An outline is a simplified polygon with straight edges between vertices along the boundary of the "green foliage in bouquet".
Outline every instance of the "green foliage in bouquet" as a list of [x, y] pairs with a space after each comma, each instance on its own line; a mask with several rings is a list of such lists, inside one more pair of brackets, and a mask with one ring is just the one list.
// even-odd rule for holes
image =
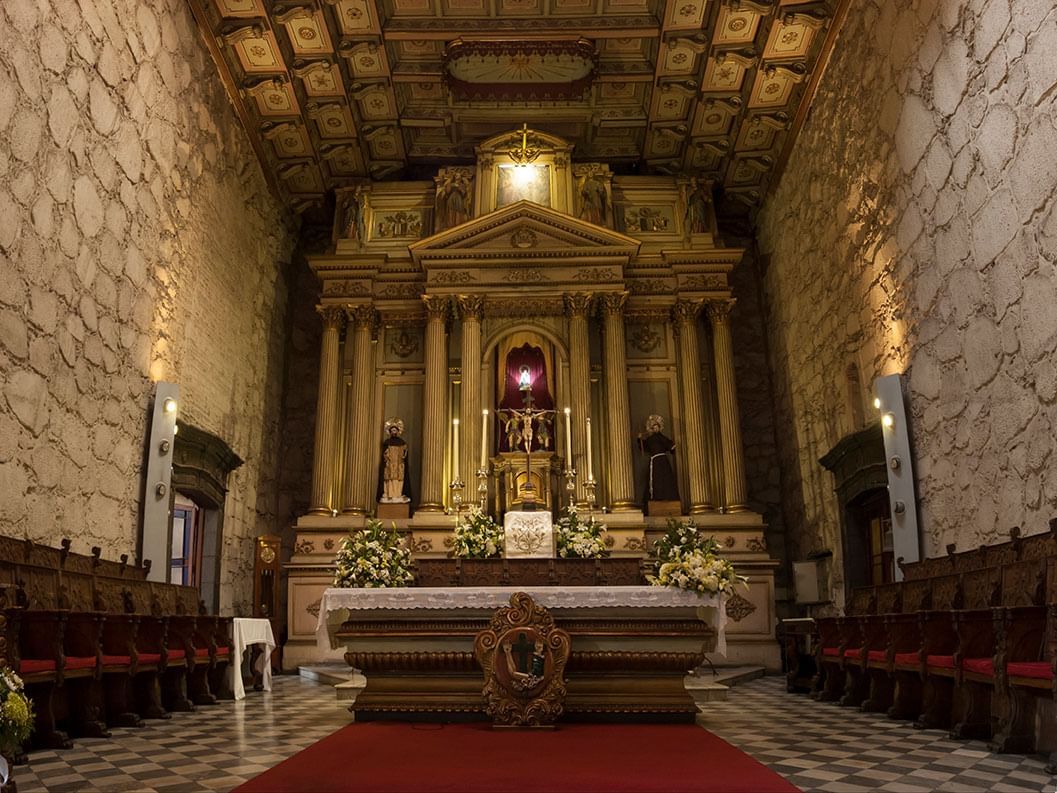
[[503, 548], [504, 536], [504, 529], [477, 506], [472, 506], [455, 527], [451, 555], [460, 558], [489, 558], [499, 556]]
[[704, 594], [729, 593], [737, 583], [747, 583], [747, 578], [737, 574], [732, 563], [719, 555], [719, 546], [713, 537], [702, 538], [692, 520], [684, 521], [669, 519], [666, 534], [655, 543], [656, 565], [656, 575], [648, 577], [651, 584], [661, 586], [669, 586], [698, 592]]
[[413, 580], [411, 553], [395, 530], [385, 530], [380, 520], [369, 520], [365, 529], [358, 531], [343, 539], [336, 560], [335, 586], [346, 588], [372, 588], [409, 586]]
[[695, 551], [699, 551], [705, 554], [718, 554], [719, 546], [713, 537], [703, 538], [699, 533], [695, 523], [692, 519], [684, 521], [674, 518], [668, 518], [666, 533], [654, 545], [654, 553], [659, 562], [669, 561], [677, 556], [681, 556]]
[[16, 753], [32, 731], [34, 720], [31, 701], [25, 696], [23, 680], [13, 671], [7, 667], [0, 669], [0, 753], [9, 757]]
[[581, 519], [575, 506], [569, 505], [555, 527], [555, 537], [558, 556], [565, 558], [575, 557], [580, 558], [601, 558], [609, 554], [609, 550], [606, 541], [606, 526], [590, 517], [586, 520]]

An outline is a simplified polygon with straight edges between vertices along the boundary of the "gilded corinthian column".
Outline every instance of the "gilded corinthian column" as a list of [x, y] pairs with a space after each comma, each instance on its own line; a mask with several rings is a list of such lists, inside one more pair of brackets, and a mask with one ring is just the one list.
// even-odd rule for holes
[[339, 306], [316, 306], [324, 324], [322, 336], [313, 464], [312, 493], [309, 514], [328, 515], [332, 512], [338, 444], [338, 388], [340, 380], [339, 337], [344, 321], [344, 309]]
[[706, 439], [703, 420], [701, 367], [698, 343], [697, 319], [702, 303], [698, 300], [682, 300], [677, 302], [673, 310], [675, 328], [679, 339], [680, 378], [685, 425], [684, 449], [689, 483], [690, 514], [699, 514], [713, 510], [713, 501], [709, 482], [706, 455]]
[[372, 305], [363, 304], [349, 307], [347, 311], [348, 322], [353, 329], [351, 335], [353, 377], [348, 409], [348, 428], [349, 436], [346, 440], [345, 479], [343, 485], [342, 512], [348, 514], [364, 514], [368, 507], [370, 486], [373, 482], [369, 470], [370, 449], [368, 445], [373, 435], [370, 425], [372, 414], [368, 407], [374, 382], [371, 355], [371, 338], [375, 312]]
[[448, 298], [444, 296], [424, 295], [423, 300], [428, 316], [425, 335], [425, 360], [421, 496], [418, 512], [442, 512], [444, 508], [444, 488], [443, 475], [447, 433], [446, 413], [448, 381], [447, 345], [445, 327], [448, 311]]
[[461, 337], [460, 446], [459, 472], [466, 488], [463, 493], [464, 502], [475, 501], [477, 481], [475, 475], [480, 463], [479, 457], [481, 441], [481, 416], [482, 412], [480, 375], [481, 369], [481, 320], [484, 300], [481, 296], [461, 295], [456, 299], [461, 319]]
[[733, 349], [729, 318], [730, 313], [735, 301], [730, 299], [708, 303], [707, 309], [713, 332], [714, 358], [716, 373], [721, 442], [724, 470], [725, 505], [728, 512], [738, 512], [747, 510], [747, 493], [733, 360]]
[[565, 294], [565, 307], [569, 325], [570, 365], [570, 406], [572, 414], [572, 428], [574, 460], [569, 462], [577, 471], [577, 502], [587, 501], [587, 491], [584, 484], [587, 480], [587, 444], [586, 419], [591, 416], [590, 397], [590, 367], [588, 325], [588, 316], [592, 303], [592, 296], [588, 293]]
[[611, 507], [614, 511], [631, 511], [635, 509], [630, 434], [629, 402], [627, 376], [624, 320], [623, 309], [628, 293], [607, 293], [599, 296], [603, 317], [604, 347], [604, 375], [608, 417], [609, 487]]

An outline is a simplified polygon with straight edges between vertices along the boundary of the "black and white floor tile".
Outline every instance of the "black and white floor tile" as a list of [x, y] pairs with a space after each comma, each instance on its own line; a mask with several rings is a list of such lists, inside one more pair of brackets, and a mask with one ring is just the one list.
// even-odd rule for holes
[[[1057, 780], [1045, 774], [1042, 758], [990, 754], [983, 743], [952, 741], [941, 731], [915, 731], [907, 724], [785, 693], [783, 679], [772, 676], [732, 688], [728, 701], [707, 703], [698, 723], [759, 760], [804, 790], [849, 793], [878, 790], [893, 793], [963, 792], [994, 791], [998, 793], [1055, 793]], [[78, 739], [73, 750], [32, 752], [29, 765], [15, 768], [20, 793], [40, 791], [106, 791], [228, 791], [350, 722], [350, 715], [336, 699], [333, 687], [290, 676], [275, 677], [271, 693], [253, 693], [239, 703], [224, 703], [188, 714], [175, 714], [169, 721], [150, 721], [141, 729], [114, 729], [111, 739]]]
[[984, 742], [950, 740], [944, 730], [915, 730], [908, 722], [896, 721], [833, 704], [814, 702], [805, 695], [786, 693], [784, 677], [766, 677], [732, 688], [728, 701], [703, 704], [698, 723], [757, 759], [803, 790], [848, 793], [863, 791], [887, 791], [891, 793], [930, 793], [934, 791], [965, 793], [992, 791], [999, 793], [1056, 793], [1057, 779], [1046, 774], [1043, 758], [989, 753]]
[[337, 701], [333, 687], [304, 680], [295, 676], [273, 677], [273, 692], [248, 692], [244, 700], [200, 708], [192, 713], [175, 713], [170, 720], [149, 720], [143, 728], [114, 728], [110, 739], [77, 738], [73, 749], [61, 751], [41, 751], [30, 753], [28, 765], [14, 767], [19, 793], [50, 791], [118, 793], [122, 791], [153, 791], [179, 793], [186, 791], [228, 791], [351, 722], [350, 713]]

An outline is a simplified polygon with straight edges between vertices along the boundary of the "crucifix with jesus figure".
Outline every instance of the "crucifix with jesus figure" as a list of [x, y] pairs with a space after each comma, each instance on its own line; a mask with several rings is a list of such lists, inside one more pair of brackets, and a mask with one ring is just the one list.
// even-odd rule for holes
[[521, 490], [522, 502], [521, 511], [534, 511], [536, 507], [536, 490], [531, 477], [531, 451], [537, 427], [542, 440], [549, 446], [548, 419], [556, 413], [553, 409], [538, 409], [534, 407], [531, 377], [528, 366], [522, 366], [519, 375], [519, 388], [524, 406], [522, 409], [508, 409], [497, 411], [502, 420], [515, 427], [520, 426], [520, 437], [526, 456], [526, 481]]

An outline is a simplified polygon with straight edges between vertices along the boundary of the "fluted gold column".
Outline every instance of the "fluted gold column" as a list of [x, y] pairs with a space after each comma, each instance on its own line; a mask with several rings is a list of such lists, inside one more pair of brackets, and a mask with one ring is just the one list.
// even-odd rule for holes
[[725, 503], [723, 492], [723, 469], [718, 420], [718, 408], [715, 379], [714, 350], [710, 343], [704, 346], [698, 345], [701, 354], [704, 377], [702, 398], [704, 421], [708, 478], [713, 499], [713, 503], [717, 505]]
[[449, 304], [446, 296], [424, 295], [423, 299], [428, 315], [425, 336], [425, 360], [422, 463], [421, 484], [422, 495], [417, 510], [424, 512], [442, 512], [444, 508], [444, 486], [443, 477], [447, 435], [446, 408], [447, 404], [448, 378], [447, 344], [445, 328]]
[[371, 339], [375, 310], [367, 303], [348, 307], [347, 317], [352, 330], [352, 386], [349, 410], [349, 436], [346, 440], [345, 479], [343, 485], [342, 512], [346, 514], [364, 514], [368, 508], [370, 484], [368, 444], [372, 435], [370, 428], [372, 413], [368, 408], [374, 381], [371, 357]]
[[674, 307], [673, 318], [679, 341], [680, 377], [685, 427], [684, 449], [689, 485], [690, 515], [713, 511], [713, 501], [708, 474], [706, 440], [704, 425], [701, 393], [702, 385], [700, 357], [698, 347], [697, 318], [703, 302], [697, 300], [680, 300]]
[[714, 360], [716, 371], [721, 443], [723, 457], [725, 505], [728, 512], [738, 512], [747, 510], [747, 495], [733, 359], [733, 347], [730, 329], [729, 316], [735, 301], [730, 299], [708, 303], [707, 309], [713, 332]]
[[477, 486], [476, 473], [480, 464], [481, 426], [482, 407], [480, 374], [481, 370], [481, 320], [484, 300], [481, 296], [460, 295], [457, 300], [461, 321], [461, 337], [460, 448], [459, 474], [464, 483], [463, 501], [471, 503], [476, 499]]
[[577, 501], [584, 502], [587, 498], [587, 491], [583, 484], [587, 481], [587, 443], [586, 420], [590, 415], [590, 361], [588, 327], [588, 317], [592, 304], [592, 296], [588, 293], [565, 294], [565, 307], [569, 325], [570, 365], [570, 401], [574, 460], [570, 462], [577, 472]]
[[607, 403], [609, 448], [609, 489], [611, 508], [615, 511], [631, 511], [635, 509], [630, 433], [629, 402], [627, 377], [624, 318], [623, 309], [628, 293], [607, 293], [599, 297], [603, 315], [604, 349], [603, 368]]
[[339, 339], [344, 320], [344, 309], [339, 306], [316, 306], [324, 324], [322, 336], [313, 463], [312, 492], [309, 514], [330, 515], [334, 501], [334, 484], [339, 434], [338, 429], [338, 388], [340, 381]]

